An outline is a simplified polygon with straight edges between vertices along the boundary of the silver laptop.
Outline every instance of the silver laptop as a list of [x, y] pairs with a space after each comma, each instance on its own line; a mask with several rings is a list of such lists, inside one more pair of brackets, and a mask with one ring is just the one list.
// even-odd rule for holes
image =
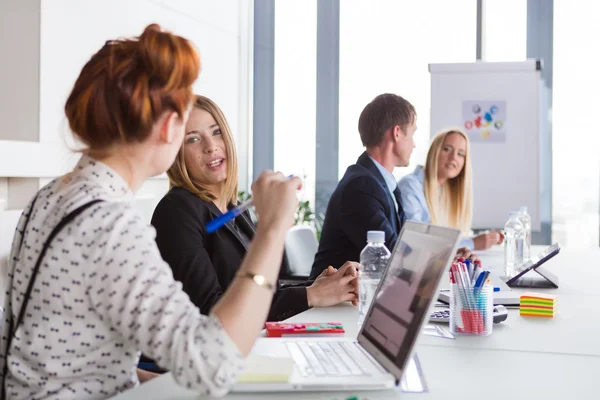
[[233, 391], [249, 392], [348, 390], [374, 390], [391, 388], [398, 384], [411, 359], [412, 352], [424, 322], [428, 320], [430, 311], [437, 296], [440, 281], [452, 260], [461, 234], [458, 230], [407, 221], [400, 234], [385, 272], [357, 339], [347, 338], [260, 338], [251, 352], [279, 357], [292, 357], [295, 366], [287, 383], [245, 383], [234, 386]]

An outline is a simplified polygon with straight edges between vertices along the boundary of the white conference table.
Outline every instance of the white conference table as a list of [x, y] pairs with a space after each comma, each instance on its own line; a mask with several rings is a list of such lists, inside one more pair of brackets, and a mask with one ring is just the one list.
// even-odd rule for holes
[[[559, 295], [557, 316], [552, 319], [520, 317], [518, 309], [509, 310], [508, 320], [494, 326], [493, 335], [486, 337], [458, 337], [454, 340], [422, 335], [416, 349], [428, 389], [427, 393], [403, 393], [398, 390], [371, 392], [326, 392], [231, 394], [225, 398], [248, 400], [269, 399], [344, 400], [353, 395], [361, 399], [477, 399], [600, 399], [600, 389], [597, 381], [600, 370], [600, 249], [579, 250], [573, 249], [562, 249], [559, 255], [547, 262], [548, 268], [560, 278], [560, 288], [548, 291]], [[163, 399], [182, 400], [201, 399], [198, 394], [180, 387], [173, 380], [171, 374], [166, 374], [114, 398], [118, 400], [143, 399], [148, 400]], [[289, 319], [289, 321], [309, 322], [323, 322], [338, 321], [343, 323], [349, 337], [357, 337], [357, 310], [346, 303], [335, 307], [309, 310]], [[479, 253], [484, 267], [502, 273], [503, 254], [501, 247]], [[534, 252], [543, 250], [544, 246], [534, 246]]]

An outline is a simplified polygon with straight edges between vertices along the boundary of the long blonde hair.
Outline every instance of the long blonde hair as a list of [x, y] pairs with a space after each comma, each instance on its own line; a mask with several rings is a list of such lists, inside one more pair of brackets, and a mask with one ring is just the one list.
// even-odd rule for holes
[[[221, 109], [210, 99], [200, 95], [196, 95], [193, 107], [207, 112], [213, 116], [221, 132], [227, 153], [227, 177], [221, 195], [228, 203], [237, 204], [238, 200], [238, 167], [237, 156], [230, 127]], [[176, 187], [180, 187], [185, 189], [196, 195], [204, 201], [213, 201], [217, 199], [202, 182], [194, 181], [190, 176], [185, 161], [184, 153], [185, 145], [185, 140], [179, 151], [174, 163], [167, 172], [171, 188]]]
[[[424, 191], [431, 218], [432, 224], [446, 225], [458, 229], [465, 233], [470, 232], [472, 219], [472, 172], [469, 140], [467, 136], [462, 130], [455, 128], [440, 131], [433, 140], [428, 152], [424, 172]], [[438, 180], [438, 158], [446, 137], [451, 134], [459, 134], [466, 140], [466, 150], [464, 166], [458, 176], [448, 180], [441, 186]]]

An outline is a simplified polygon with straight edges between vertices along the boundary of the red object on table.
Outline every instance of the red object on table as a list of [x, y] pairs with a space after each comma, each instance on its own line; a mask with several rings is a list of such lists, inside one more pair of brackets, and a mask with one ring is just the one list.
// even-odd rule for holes
[[299, 335], [311, 336], [326, 335], [343, 335], [345, 331], [341, 323], [337, 322], [319, 323], [296, 323], [274, 322], [266, 322], [267, 337], [277, 337]]

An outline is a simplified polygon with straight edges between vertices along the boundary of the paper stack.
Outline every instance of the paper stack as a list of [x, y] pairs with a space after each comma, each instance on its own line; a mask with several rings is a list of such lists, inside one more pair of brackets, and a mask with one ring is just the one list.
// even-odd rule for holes
[[527, 292], [520, 296], [520, 316], [532, 316], [553, 318], [556, 312], [558, 296], [532, 292]]

